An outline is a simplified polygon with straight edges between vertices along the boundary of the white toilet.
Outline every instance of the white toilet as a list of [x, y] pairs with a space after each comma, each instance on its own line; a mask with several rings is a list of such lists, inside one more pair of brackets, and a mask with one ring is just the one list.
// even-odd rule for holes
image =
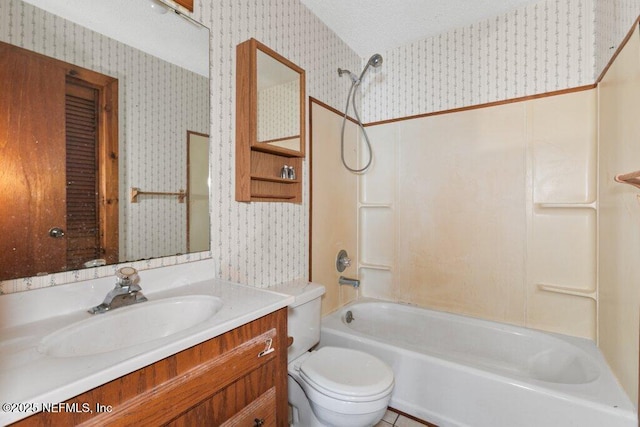
[[350, 349], [333, 347], [325, 347], [309, 352], [320, 340], [321, 305], [320, 299], [325, 290], [323, 286], [302, 282], [278, 287], [275, 291], [295, 296], [295, 301], [288, 309], [288, 335], [293, 337], [294, 341], [288, 352], [288, 392], [291, 409], [291, 425], [307, 427], [331, 426], [338, 427], [363, 427], [376, 425], [385, 414], [394, 384], [394, 377], [391, 368], [380, 360], [366, 353]]

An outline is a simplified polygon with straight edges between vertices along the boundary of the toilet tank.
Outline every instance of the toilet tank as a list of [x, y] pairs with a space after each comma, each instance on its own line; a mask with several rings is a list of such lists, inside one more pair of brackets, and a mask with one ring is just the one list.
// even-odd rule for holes
[[321, 297], [325, 291], [324, 286], [306, 281], [295, 281], [276, 286], [268, 289], [280, 293], [290, 295], [295, 297], [295, 301], [288, 307], [288, 336], [293, 337], [293, 343], [288, 350], [288, 360], [291, 361], [309, 350], [320, 341], [321, 306]]

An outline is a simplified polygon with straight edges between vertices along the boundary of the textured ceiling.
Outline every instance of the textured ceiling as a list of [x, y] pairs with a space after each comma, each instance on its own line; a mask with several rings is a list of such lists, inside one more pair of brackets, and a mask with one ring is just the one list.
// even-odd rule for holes
[[360, 56], [364, 58], [376, 53], [400, 46], [489, 18], [494, 17], [514, 9], [541, 0], [300, 0]]

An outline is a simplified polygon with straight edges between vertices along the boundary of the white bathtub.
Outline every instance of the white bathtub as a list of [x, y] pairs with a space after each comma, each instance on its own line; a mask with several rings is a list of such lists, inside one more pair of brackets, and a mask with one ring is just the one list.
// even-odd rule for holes
[[[332, 345], [363, 350], [382, 359], [392, 367], [396, 381], [390, 404], [393, 408], [441, 426], [505, 427], [522, 426], [565, 426], [588, 427], [637, 426], [637, 414], [634, 406], [616, 381], [599, 351], [592, 341], [538, 331], [405, 305], [368, 299], [361, 299], [322, 319], [320, 346]], [[347, 310], [352, 312], [354, 320], [348, 324], [345, 320]]]

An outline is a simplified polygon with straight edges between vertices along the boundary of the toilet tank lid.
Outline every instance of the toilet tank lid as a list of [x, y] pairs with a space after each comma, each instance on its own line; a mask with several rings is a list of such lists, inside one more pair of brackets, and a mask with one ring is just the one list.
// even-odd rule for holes
[[306, 281], [301, 279], [283, 283], [269, 288], [269, 290], [289, 296], [293, 296], [295, 299], [294, 303], [290, 304], [291, 307], [295, 307], [306, 303], [322, 296], [325, 292], [325, 287], [322, 285]]

